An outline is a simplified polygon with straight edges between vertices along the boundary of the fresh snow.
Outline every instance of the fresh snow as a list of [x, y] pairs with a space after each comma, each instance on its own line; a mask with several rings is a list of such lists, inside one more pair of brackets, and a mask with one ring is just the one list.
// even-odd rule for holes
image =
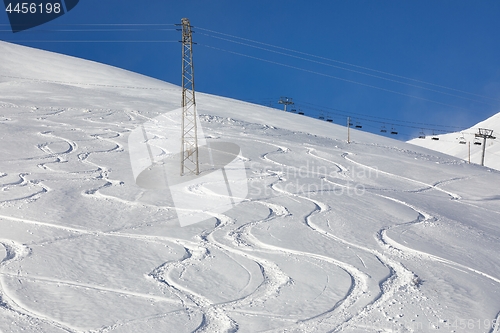
[[[368, 133], [351, 130], [352, 143], [347, 144], [345, 127], [231, 99], [197, 93], [199, 118], [208, 143], [229, 142], [239, 145], [248, 180], [248, 196], [239, 204], [224, 213], [207, 211], [211, 219], [181, 228], [172, 202], [165, 191], [147, 190], [136, 185], [130, 159], [129, 135], [142, 125], [179, 108], [181, 91], [177, 86], [101, 64], [0, 42], [0, 189], [0, 332], [385, 332], [500, 332], [494, 321], [500, 321], [500, 173], [438, 152]], [[206, 201], [215, 195], [206, 184], [186, 189]]]
[[[409, 141], [409, 143], [434, 150], [460, 158], [469, 162], [469, 144], [470, 146], [470, 163], [481, 164], [483, 149], [483, 145], [473, 144], [478, 141], [484, 143], [482, 138], [475, 138], [475, 134], [479, 131], [480, 128], [493, 130], [493, 135], [497, 139], [487, 139], [484, 165], [493, 169], [500, 170], [500, 112], [462, 132], [456, 132], [438, 135], [427, 135], [425, 139], [416, 138]], [[436, 137], [440, 140], [432, 140], [432, 137]], [[461, 145], [461, 141], [466, 143]]]

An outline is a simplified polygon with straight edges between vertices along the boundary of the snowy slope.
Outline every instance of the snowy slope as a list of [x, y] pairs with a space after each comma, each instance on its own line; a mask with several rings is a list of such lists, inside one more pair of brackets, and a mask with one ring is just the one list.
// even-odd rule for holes
[[[451, 133], [433, 136], [428, 136], [424, 139], [415, 138], [407, 142], [434, 150], [460, 158], [469, 161], [469, 141], [470, 143], [470, 157], [471, 163], [481, 164], [483, 146], [473, 143], [479, 140], [482, 144], [483, 139], [476, 140], [474, 133], [478, 133], [478, 128], [483, 128], [493, 130], [493, 134], [497, 139], [488, 139], [486, 147], [485, 161], [484, 165], [493, 169], [500, 170], [500, 112], [487, 119], [462, 132]], [[438, 137], [440, 140], [432, 140], [432, 137]], [[465, 141], [465, 144], [460, 144], [460, 141]]]
[[[240, 146], [248, 180], [249, 194], [242, 203], [203, 222], [180, 228], [174, 208], [165, 193], [138, 187], [133, 178], [128, 141], [131, 132], [143, 124], [179, 107], [181, 90], [176, 86], [104, 65], [0, 42], [0, 189], [0, 332], [237, 332], [500, 332], [494, 321], [500, 320], [500, 189], [500, 173], [417, 146], [353, 130], [351, 145], [345, 142], [345, 127], [217, 96], [197, 94], [201, 124], [208, 143], [231, 142]], [[209, 184], [188, 189], [202, 201], [214, 196]]]

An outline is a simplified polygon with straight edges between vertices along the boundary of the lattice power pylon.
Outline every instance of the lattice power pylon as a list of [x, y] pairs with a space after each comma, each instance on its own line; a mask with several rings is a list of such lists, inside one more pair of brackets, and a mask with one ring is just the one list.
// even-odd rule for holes
[[198, 149], [197, 124], [195, 94], [194, 76], [193, 55], [192, 28], [188, 19], [184, 17], [181, 21], [182, 29], [182, 119], [181, 176], [187, 174], [199, 174]]

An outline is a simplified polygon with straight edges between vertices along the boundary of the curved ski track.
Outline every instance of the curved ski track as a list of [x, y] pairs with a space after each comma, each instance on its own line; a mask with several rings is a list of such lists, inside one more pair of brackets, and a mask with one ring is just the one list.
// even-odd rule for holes
[[[364, 251], [373, 255], [389, 268], [391, 273], [381, 285], [381, 294], [355, 315], [346, 316], [343, 323], [335, 327], [331, 332], [339, 332], [347, 328], [351, 320], [362, 315], [386, 302], [395, 292], [403, 287], [408, 287], [417, 292], [418, 277], [401, 263], [374, 249], [367, 248], [342, 239], [314, 224], [311, 218], [314, 214], [328, 211], [328, 205], [298, 194], [285, 191], [274, 186], [277, 182], [270, 185], [274, 190], [291, 197], [297, 197], [311, 202], [316, 205], [316, 210], [310, 213], [305, 219], [305, 223], [308, 227], [324, 236], [349, 246]], [[372, 194], [400, 204], [412, 209], [420, 215], [415, 221], [401, 223], [383, 228], [377, 232], [376, 237], [381, 247], [387, 250], [389, 254], [402, 258], [406, 256], [418, 256], [459, 268], [465, 269], [488, 278], [495, 282], [500, 283], [500, 279], [470, 267], [436, 256], [406, 247], [387, 237], [387, 230], [398, 226], [422, 223], [435, 220], [434, 217], [408, 203], [389, 197], [374, 193]], [[439, 185], [453, 181], [461, 180], [466, 178], [455, 178], [438, 182], [434, 184], [429, 184], [383, 171], [375, 170], [390, 177], [397, 178], [410, 182], [425, 186], [425, 189], [431, 189], [443, 192], [458, 202], [461, 198], [458, 194], [442, 189]], [[335, 165], [339, 170], [338, 172], [345, 176], [347, 168], [338, 164], [313, 154], [314, 149], [307, 147], [307, 154]], [[257, 241], [249, 231], [248, 235], [252, 237], [261, 247], [284, 251], [289, 251], [297, 255], [308, 255], [303, 253], [276, 247]], [[291, 150], [284, 150], [279, 146], [278, 152], [273, 152], [262, 155], [263, 159], [281, 166], [292, 167], [272, 160], [267, 156], [272, 153], [279, 153], [287, 152]], [[371, 167], [348, 158], [349, 153], [343, 153], [342, 157], [353, 164], [376, 171]], [[319, 322], [309, 328], [320, 326]], [[333, 183], [338, 186], [345, 186], [339, 184]], [[357, 293], [354, 289], [353, 294]]]
[[[474, 272], [500, 284], [500, 279], [466, 266], [429, 254], [409, 248], [392, 240], [386, 233], [392, 228], [434, 220], [433, 216], [410, 204], [390, 197], [368, 192], [414, 210], [420, 216], [414, 221], [406, 222], [382, 228], [374, 235], [384, 252], [350, 242], [337, 236], [314, 223], [315, 216], [326, 213], [330, 210], [326, 203], [280, 189], [276, 185], [284, 180], [279, 173], [268, 170], [265, 176], [277, 180], [268, 185], [273, 191], [293, 200], [309, 201], [314, 207], [301, 222], [318, 235], [376, 257], [391, 273], [378, 285], [380, 293], [363, 305], [370, 284], [374, 283], [366, 273], [350, 264], [325, 255], [286, 248], [264, 243], [252, 234], [252, 228], [257, 225], [291, 215], [286, 206], [268, 202], [264, 199], [249, 200], [269, 208], [269, 216], [256, 221], [248, 221], [237, 227], [235, 221], [223, 214], [212, 214], [217, 222], [214, 228], [199, 235], [195, 241], [159, 236], [136, 235], [118, 231], [109, 232], [68, 227], [48, 223], [5, 216], [0, 216], [3, 219], [68, 231], [76, 234], [126, 238], [144, 242], [167, 242], [183, 246], [186, 254], [176, 261], [169, 261], [150, 271], [149, 276], [176, 295], [182, 308], [186, 309], [188, 314], [201, 313], [203, 320], [194, 332], [236, 332], [239, 328], [238, 323], [230, 317], [233, 307], [258, 303], [275, 296], [292, 281], [273, 261], [260, 257], [258, 253], [270, 253], [286, 256], [299, 256], [311, 261], [320, 261], [337, 266], [351, 277], [351, 285], [344, 298], [333, 304], [330, 310], [305, 319], [276, 318], [282, 320], [287, 329], [307, 331], [318, 330], [340, 332], [350, 327], [354, 321], [384, 304], [403, 286], [418, 292], [415, 282], [417, 276], [392, 257], [416, 256]], [[213, 247], [231, 257], [243, 257], [256, 263], [261, 271], [263, 282], [246, 296], [226, 302], [215, 304], [207, 297], [179, 283], [171, 273], [175, 270], [198, 264], [206, 257]], [[17, 275], [2, 272], [2, 268], [14, 261], [22, 260], [31, 253], [30, 248], [12, 241], [0, 239], [0, 245], [5, 248], [6, 256], [0, 263], [0, 311], [8, 311], [52, 326], [66, 332], [80, 332], [79, 330], [21, 305], [5, 288], [4, 276], [17, 277]], [[123, 146], [113, 139], [123, 134], [106, 127], [105, 131], [116, 136], [107, 138], [104, 134], [93, 134], [94, 139], [110, 142], [115, 146], [108, 150], [81, 152], [77, 154], [78, 161], [93, 166], [98, 176], [91, 178], [103, 180], [104, 185], [87, 190], [83, 194], [102, 199], [114, 199], [130, 205], [135, 203], [99, 193], [99, 189], [120, 185], [120, 181], [109, 180], [110, 169], [89, 161], [88, 157], [92, 154], [124, 151]], [[38, 167], [49, 171], [48, 163], [64, 163], [80, 150], [78, 143], [44, 131], [41, 136], [66, 142], [70, 147], [64, 152], [53, 152], [48, 141], [37, 146], [45, 155], [32, 160], [54, 158], [55, 162], [41, 163]], [[107, 288], [68, 281], [23, 275], [18, 277], [44, 283], [58, 283], [80, 288], [91, 288], [138, 297], [176, 303], [172, 299], [124, 291], [117, 288]], [[255, 139], [250, 140], [277, 148], [278, 149], [259, 156], [263, 162], [291, 168], [297, 167], [273, 161], [271, 155], [293, 152], [286, 145]], [[429, 184], [383, 171], [375, 170], [386, 175], [420, 185], [425, 189], [443, 192], [459, 202], [460, 196], [439, 187], [440, 183]], [[344, 178], [348, 178], [348, 168], [314, 154], [316, 148], [308, 147], [305, 154], [336, 166], [338, 174]], [[25, 174], [19, 174], [19, 181], [2, 185], [5, 186], [22, 186], [26, 184]], [[369, 169], [373, 168], [350, 159], [348, 153], [343, 153], [342, 157], [350, 163]], [[43, 190], [34, 196], [50, 191], [40, 180], [38, 184]], [[100, 329], [99, 332], [115, 330], [118, 326]], [[218, 239], [219, 234], [232, 245]], [[499, 329], [492, 329], [489, 333], [496, 333]], [[0, 179], [8, 175], [2, 174]]]

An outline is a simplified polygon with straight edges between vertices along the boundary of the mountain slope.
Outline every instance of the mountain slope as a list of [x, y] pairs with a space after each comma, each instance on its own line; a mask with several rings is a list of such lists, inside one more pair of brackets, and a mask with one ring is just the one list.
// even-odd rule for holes
[[[481, 164], [483, 146], [477, 143], [483, 143], [483, 138], [478, 139], [474, 138], [479, 128], [483, 128], [493, 130], [493, 136], [497, 137], [500, 133], [500, 112], [468, 129], [461, 132], [429, 136], [424, 139], [413, 139], [407, 142], [412, 144], [427, 148], [457, 157], [469, 161], [469, 142], [470, 144], [470, 159], [471, 163]], [[493, 169], [500, 170], [500, 145], [498, 140], [487, 139], [485, 159], [484, 165]], [[440, 140], [433, 140], [432, 137], [436, 137]]]
[[[199, 118], [207, 143], [232, 142], [240, 147], [247, 178], [248, 194], [241, 203], [226, 212], [205, 211], [211, 219], [180, 228], [175, 207], [166, 190], [145, 189], [136, 184], [130, 159], [132, 154], [129, 137], [148, 122], [160, 122], [180, 106], [180, 89], [173, 85], [108, 66], [0, 42], [0, 123], [2, 136], [0, 176], [0, 332], [255, 332], [259, 331], [330, 332], [498, 332], [493, 320], [500, 320], [500, 278], [499, 173], [425, 148], [353, 130], [353, 143], [346, 144], [344, 127], [293, 114], [207, 94], [197, 94]], [[205, 183], [185, 188], [195, 207], [220, 196], [214, 190], [219, 184]], [[155, 157], [165, 153], [160, 147], [173, 133], [167, 122], [165, 131], [146, 138]]]

